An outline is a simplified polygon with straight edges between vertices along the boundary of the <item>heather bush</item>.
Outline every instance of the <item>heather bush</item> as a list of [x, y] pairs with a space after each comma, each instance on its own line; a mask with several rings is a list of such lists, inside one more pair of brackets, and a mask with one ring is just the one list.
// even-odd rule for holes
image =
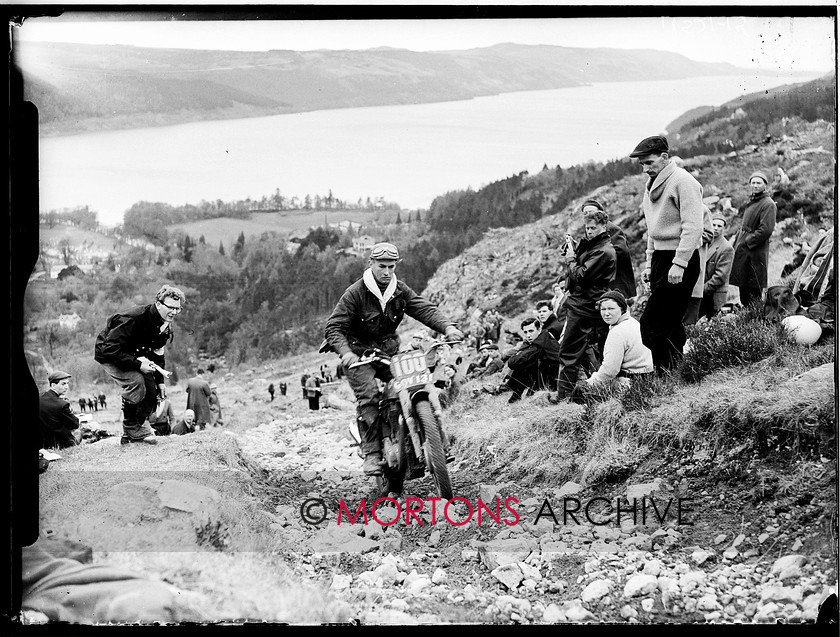
[[788, 340], [783, 331], [777, 325], [758, 317], [755, 312], [745, 311], [730, 318], [722, 318], [699, 324], [693, 327], [680, 370], [683, 378], [689, 382], [698, 382], [715, 371], [732, 367], [743, 366], [763, 360], [771, 356], [777, 348]]

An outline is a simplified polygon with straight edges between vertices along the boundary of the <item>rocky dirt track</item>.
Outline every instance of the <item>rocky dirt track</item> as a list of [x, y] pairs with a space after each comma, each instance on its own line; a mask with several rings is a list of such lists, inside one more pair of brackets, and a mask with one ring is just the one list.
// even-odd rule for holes
[[[346, 432], [352, 411], [296, 409], [249, 430], [227, 432], [236, 438], [246, 460], [260, 471], [266, 482], [266, 504], [276, 519], [272, 525], [300, 576], [320, 580], [361, 623], [491, 622], [512, 623], [594, 622], [645, 623], [678, 622], [799, 622], [815, 620], [820, 603], [836, 589], [835, 557], [817, 515], [822, 507], [818, 494], [811, 494], [795, 508], [782, 498], [762, 503], [735, 481], [718, 480], [715, 489], [693, 490], [701, 478], [726, 464], [726, 458], [709, 459], [701, 450], [638, 471], [632, 481], [609, 492], [591, 492], [574, 483], [537, 490], [508, 482], [499, 484], [483, 468], [488, 458], [464, 458], [450, 465], [455, 493], [477, 506], [477, 500], [502, 503], [499, 524], [483, 512], [481, 526], [463, 501], [452, 506], [432, 524], [430, 502], [406, 524], [405, 501], [400, 501], [400, 519], [390, 526], [374, 522], [350, 524], [345, 514], [337, 525], [342, 498], [353, 515], [364, 497], [369, 512], [378, 495], [372, 480], [360, 474], [361, 461]], [[593, 502], [589, 513], [563, 523], [564, 498], [577, 498], [583, 507], [597, 495], [609, 500]], [[434, 484], [427, 478], [407, 482], [405, 497], [434, 498]], [[830, 475], [834, 465], [824, 460], [805, 465], [814, 485]], [[308, 501], [316, 518], [320, 500], [326, 505], [325, 519], [316, 525], [302, 521], [301, 505]], [[381, 502], [375, 511], [382, 523], [393, 521], [397, 511], [390, 502]], [[641, 519], [641, 497], [653, 498], [658, 513], [647, 507], [645, 524]], [[616, 502], [630, 510], [616, 523]], [[680, 522], [675, 515], [680, 496], [685, 507]], [[628, 501], [637, 498], [637, 525]], [[546, 500], [559, 524], [551, 518]]]

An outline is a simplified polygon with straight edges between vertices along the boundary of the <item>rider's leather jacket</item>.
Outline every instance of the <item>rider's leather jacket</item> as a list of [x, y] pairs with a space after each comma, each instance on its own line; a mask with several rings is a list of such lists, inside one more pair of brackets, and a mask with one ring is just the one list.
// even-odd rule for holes
[[448, 325], [455, 325], [444, 317], [435, 305], [418, 294], [406, 284], [398, 280], [396, 290], [383, 311], [379, 300], [366, 288], [364, 280], [360, 279], [347, 288], [327, 321], [325, 328], [326, 343], [320, 351], [334, 351], [341, 355], [351, 351], [361, 356], [367, 349], [377, 347], [390, 356], [399, 350], [399, 339], [395, 331], [406, 314], [429, 327], [443, 333]]

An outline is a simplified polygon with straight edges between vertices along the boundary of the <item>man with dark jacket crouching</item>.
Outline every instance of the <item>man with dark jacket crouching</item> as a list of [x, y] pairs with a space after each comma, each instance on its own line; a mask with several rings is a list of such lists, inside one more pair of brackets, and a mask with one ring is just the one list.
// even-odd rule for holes
[[519, 345], [517, 351], [512, 354], [506, 363], [512, 372], [506, 380], [513, 393], [507, 402], [512, 403], [521, 399], [523, 392], [554, 388], [558, 372], [559, 358], [559, 345], [553, 335], [546, 330], [542, 330], [540, 321], [534, 318], [522, 320], [521, 328], [524, 339]]
[[173, 337], [172, 321], [181, 311], [186, 298], [180, 289], [164, 284], [157, 294], [154, 302], [148, 305], [136, 306], [111, 316], [96, 340], [94, 358], [122, 388], [123, 432], [121, 443], [141, 442], [156, 444], [151, 428], [144, 424], [149, 414], [155, 410], [158, 399], [166, 396], [164, 380], [166, 374], [164, 347]]

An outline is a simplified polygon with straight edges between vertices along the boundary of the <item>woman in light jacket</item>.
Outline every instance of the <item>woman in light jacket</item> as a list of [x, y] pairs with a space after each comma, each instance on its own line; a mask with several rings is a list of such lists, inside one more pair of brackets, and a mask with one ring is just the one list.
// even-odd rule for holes
[[610, 393], [623, 393], [630, 387], [633, 381], [652, 375], [654, 369], [651, 350], [642, 343], [639, 322], [629, 314], [627, 301], [619, 291], [609, 290], [599, 297], [598, 304], [601, 317], [608, 326], [609, 330], [604, 347], [602, 365], [588, 379], [577, 384], [571, 398], [572, 402], [587, 402]]

